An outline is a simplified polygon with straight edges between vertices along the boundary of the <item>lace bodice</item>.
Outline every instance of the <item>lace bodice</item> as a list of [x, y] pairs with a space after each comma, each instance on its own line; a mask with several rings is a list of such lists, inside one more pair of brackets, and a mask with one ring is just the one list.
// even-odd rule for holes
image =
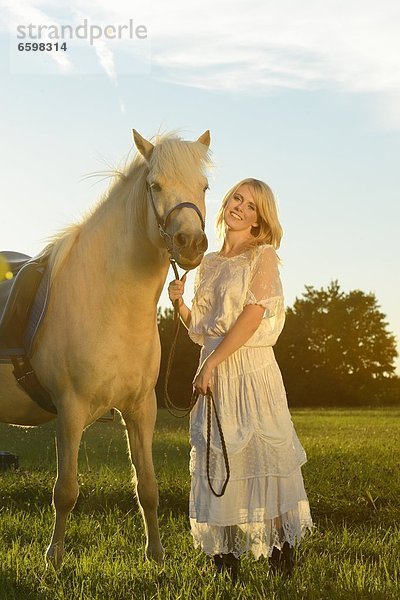
[[236, 321], [245, 306], [249, 304], [257, 304], [263, 306], [265, 310], [261, 324], [245, 345], [250, 347], [273, 346], [282, 330], [285, 319], [283, 292], [278, 267], [278, 259], [275, 249], [270, 245], [260, 245], [234, 257], [224, 257], [216, 252], [206, 255], [200, 265], [196, 274], [189, 335], [194, 342], [204, 346], [204, 337], [223, 337]]

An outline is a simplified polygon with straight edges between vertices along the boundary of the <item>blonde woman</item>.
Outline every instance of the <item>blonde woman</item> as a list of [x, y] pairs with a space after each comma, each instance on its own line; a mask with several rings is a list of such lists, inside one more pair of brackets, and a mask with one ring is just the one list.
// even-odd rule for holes
[[[264, 182], [249, 178], [241, 181], [228, 191], [223, 200], [217, 218], [217, 227], [223, 239], [222, 249], [205, 256], [196, 275], [194, 299], [191, 310], [183, 302], [184, 282], [176, 280], [170, 283], [168, 290], [171, 301], [178, 299], [180, 316], [192, 340], [202, 346], [199, 366], [193, 382], [194, 387], [201, 395], [191, 414], [190, 425], [191, 461], [190, 525], [195, 545], [214, 558], [217, 572], [227, 571], [234, 581], [238, 577], [240, 556], [251, 552], [257, 560], [261, 556], [268, 557], [272, 570], [290, 574], [294, 564], [293, 548], [313, 525], [300, 467], [306, 462], [306, 456], [293, 427], [281, 374], [274, 356], [273, 347], [283, 327], [285, 318], [284, 303], [277, 252], [283, 235], [272, 190]], [[222, 427], [229, 459], [230, 479], [223, 497], [217, 497], [211, 492], [207, 478], [207, 418], [204, 398], [209, 388], [212, 392]], [[221, 489], [225, 478], [224, 461], [216, 426], [213, 420], [209, 469], [213, 488]]]

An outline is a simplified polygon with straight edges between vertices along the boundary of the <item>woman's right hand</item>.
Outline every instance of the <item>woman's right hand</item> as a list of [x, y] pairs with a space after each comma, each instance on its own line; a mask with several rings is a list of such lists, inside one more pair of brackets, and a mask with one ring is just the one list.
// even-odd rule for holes
[[168, 286], [168, 294], [171, 301], [173, 304], [177, 299], [180, 307], [183, 303], [183, 298], [182, 298], [184, 291], [186, 279], [186, 275], [181, 279], [183, 280], [176, 279], [170, 282]]

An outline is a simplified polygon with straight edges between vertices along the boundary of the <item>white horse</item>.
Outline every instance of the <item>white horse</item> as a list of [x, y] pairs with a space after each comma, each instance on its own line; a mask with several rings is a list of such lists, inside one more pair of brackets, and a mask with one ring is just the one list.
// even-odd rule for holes
[[[57, 409], [57, 445], [58, 473], [53, 492], [55, 523], [52, 539], [46, 553], [46, 560], [58, 567], [62, 561], [66, 521], [78, 497], [77, 458], [83, 430], [113, 407], [120, 411], [126, 426], [131, 459], [136, 475], [136, 490], [146, 529], [146, 556], [160, 562], [164, 559], [157, 518], [158, 494], [152, 458], [152, 441], [156, 415], [155, 386], [160, 366], [160, 345], [157, 328], [157, 303], [170, 266], [164, 238], [160, 235], [156, 214], [163, 221], [172, 256], [183, 269], [192, 269], [199, 264], [207, 247], [203, 226], [205, 215], [206, 168], [209, 163], [208, 151], [210, 135], [208, 130], [194, 142], [184, 141], [173, 135], [160, 136], [152, 143], [133, 130], [134, 141], [139, 151], [125, 172], [116, 173], [113, 183], [92, 213], [82, 222], [66, 229], [47, 248], [51, 273], [51, 289], [49, 305], [37, 337], [31, 362], [42, 385], [47, 389]], [[17, 386], [9, 365], [0, 365], [0, 422], [26, 426], [37, 425], [55, 418], [28, 398]]]

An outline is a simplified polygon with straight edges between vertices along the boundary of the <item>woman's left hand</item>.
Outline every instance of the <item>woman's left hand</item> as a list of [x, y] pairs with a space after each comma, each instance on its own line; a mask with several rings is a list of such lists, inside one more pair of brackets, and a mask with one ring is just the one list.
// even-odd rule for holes
[[210, 381], [213, 369], [206, 360], [201, 367], [200, 370], [196, 376], [193, 381], [193, 385], [194, 389], [204, 396], [207, 394], [210, 389], [209, 383]]

